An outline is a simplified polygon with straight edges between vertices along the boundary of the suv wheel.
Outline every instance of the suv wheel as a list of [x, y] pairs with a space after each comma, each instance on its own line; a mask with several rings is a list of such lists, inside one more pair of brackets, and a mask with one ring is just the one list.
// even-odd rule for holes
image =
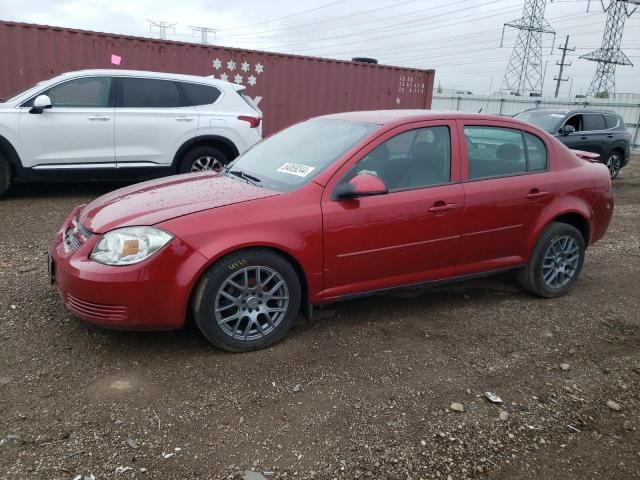
[[543, 231], [530, 258], [528, 265], [519, 270], [517, 274], [518, 281], [525, 290], [540, 296], [549, 298], [563, 295], [568, 292], [578, 278], [583, 264], [585, 253], [585, 242], [580, 232], [574, 227], [564, 223], [554, 222]]
[[184, 155], [180, 164], [180, 173], [199, 172], [207, 171], [211, 170], [220, 172], [229, 161], [226, 155], [214, 147], [208, 146], [202, 146], [191, 149]]
[[251, 249], [228, 255], [211, 267], [203, 276], [196, 290], [192, 304], [192, 311], [195, 322], [205, 337], [215, 346], [228, 351], [239, 352], [249, 351], [267, 347], [282, 338], [292, 325], [299, 311], [301, 299], [300, 281], [292, 265], [285, 259], [272, 251], [261, 249]]
[[0, 198], [5, 194], [9, 187], [11, 178], [11, 170], [9, 165], [5, 159], [0, 155]]
[[618, 151], [614, 151], [608, 154], [606, 161], [606, 165], [610, 172], [610, 176], [612, 179], [616, 178], [620, 171], [622, 167], [622, 157]]

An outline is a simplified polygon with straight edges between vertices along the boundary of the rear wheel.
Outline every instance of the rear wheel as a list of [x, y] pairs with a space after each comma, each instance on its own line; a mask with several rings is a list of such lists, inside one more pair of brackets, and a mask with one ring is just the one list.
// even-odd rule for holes
[[221, 151], [215, 147], [207, 146], [200, 146], [192, 149], [187, 152], [180, 163], [180, 173], [212, 171], [221, 171], [230, 159]]
[[620, 171], [622, 167], [622, 155], [617, 151], [612, 151], [608, 156], [606, 160], [606, 165], [609, 170], [610, 176], [612, 179], [616, 178]]
[[554, 222], [542, 233], [530, 258], [528, 265], [519, 270], [517, 276], [519, 282], [524, 289], [539, 296], [550, 298], [566, 294], [577, 280], [583, 264], [586, 245], [581, 233], [574, 227], [564, 223]]
[[9, 165], [5, 159], [0, 155], [0, 197], [2, 197], [7, 191], [10, 185], [11, 177], [11, 170]]
[[288, 261], [272, 251], [261, 249], [251, 249], [228, 255], [215, 264], [205, 273], [198, 286], [193, 301], [192, 308], [195, 322], [206, 338], [214, 345], [222, 349], [235, 352], [251, 351], [269, 346], [281, 339], [294, 322], [299, 310], [301, 298], [301, 289], [298, 277], [294, 269]]

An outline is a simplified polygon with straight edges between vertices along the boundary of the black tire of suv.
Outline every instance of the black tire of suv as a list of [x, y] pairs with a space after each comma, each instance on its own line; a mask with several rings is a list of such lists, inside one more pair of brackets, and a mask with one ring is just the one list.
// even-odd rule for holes
[[[613, 150], [608, 153], [605, 160], [605, 164], [608, 168], [610, 172], [610, 176], [612, 180], [616, 178], [621, 170], [623, 161], [623, 157], [621, 153], [617, 150]], [[615, 163], [612, 173], [612, 168], [609, 163]]]
[[0, 155], [0, 198], [8, 191], [10, 185], [11, 179], [11, 169], [7, 161]]
[[179, 172], [182, 173], [189, 173], [199, 170], [194, 170], [194, 165], [201, 159], [211, 159], [220, 165], [219, 169], [214, 169], [217, 171], [226, 165], [230, 160], [225, 154], [215, 147], [207, 146], [199, 146], [201, 147], [196, 147], [188, 151], [183, 157], [180, 163]]
[[[522, 288], [533, 294], [546, 298], [551, 298], [561, 296], [567, 293], [572, 287], [579, 276], [584, 261], [586, 246], [585, 241], [580, 231], [571, 225], [559, 222], [552, 222], [541, 234], [529, 260], [528, 264], [517, 271], [516, 277]], [[578, 247], [579, 258], [577, 267], [574, 274], [571, 278], [568, 283], [558, 288], [550, 288], [545, 282], [543, 276], [543, 263], [547, 252], [553, 243], [561, 237], [571, 237]]]
[[[291, 263], [275, 252], [265, 249], [254, 248], [236, 252], [225, 256], [213, 265], [204, 273], [195, 289], [191, 304], [191, 312], [195, 323], [206, 338], [216, 347], [231, 352], [245, 352], [265, 348], [279, 341], [292, 326], [300, 310], [302, 292], [299, 278]], [[271, 331], [258, 338], [250, 339], [238, 339], [220, 325], [216, 317], [216, 307], [220, 293], [229, 280], [253, 267], [262, 267], [276, 273], [284, 284], [284, 288], [288, 295], [288, 303], [286, 309]], [[252, 313], [242, 313], [241, 309], [251, 311], [249, 299], [242, 299], [240, 294], [237, 307], [222, 307], [219, 312], [229, 308], [237, 308], [237, 314], [242, 320]], [[266, 284], [257, 283], [254, 276], [250, 295], [256, 299], [258, 293], [265, 293], [260, 287]], [[232, 329], [242, 328], [243, 324], [233, 325]]]

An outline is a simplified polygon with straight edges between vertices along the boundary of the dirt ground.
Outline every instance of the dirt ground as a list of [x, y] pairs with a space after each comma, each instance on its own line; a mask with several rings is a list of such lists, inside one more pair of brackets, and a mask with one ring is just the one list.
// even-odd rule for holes
[[[71, 208], [115, 187], [111, 185], [24, 185], [0, 203], [0, 479], [66, 479], [93, 474], [96, 479], [237, 479], [252, 469], [268, 478], [374, 479], [640, 479], [640, 156], [636, 156], [615, 182], [616, 213], [607, 236], [588, 251], [582, 276], [568, 297], [540, 300], [521, 291], [508, 275], [431, 290], [407, 290], [333, 305], [318, 312], [314, 322], [300, 321], [284, 341], [267, 350], [246, 354], [227, 354], [212, 348], [194, 328], [164, 333], [111, 332], [87, 325], [69, 315], [46, 278], [47, 244]], [[482, 393], [493, 391], [505, 401], [502, 405], [491, 404]], [[454, 401], [463, 404], [463, 413], [449, 408]]]

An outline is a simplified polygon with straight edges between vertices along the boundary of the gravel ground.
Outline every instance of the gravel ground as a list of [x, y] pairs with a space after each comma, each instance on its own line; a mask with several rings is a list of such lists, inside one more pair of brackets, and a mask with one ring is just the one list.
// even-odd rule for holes
[[[374, 479], [640, 479], [640, 157], [636, 156], [615, 182], [616, 212], [607, 237], [589, 250], [580, 280], [569, 296], [551, 300], [537, 299], [521, 291], [508, 275], [431, 290], [404, 290], [381, 296], [339, 303], [319, 311], [314, 322], [300, 321], [284, 341], [267, 350], [245, 354], [227, 354], [210, 347], [194, 328], [164, 333], [110, 332], [83, 324], [66, 312], [46, 277], [46, 249], [49, 241], [71, 208], [115, 187], [111, 185], [24, 185], [0, 203], [0, 477], [4, 479], [66, 479], [93, 474], [96, 479], [237, 479], [251, 469], [269, 478]], [[504, 399], [501, 405], [491, 403], [482, 395], [489, 390]]]

